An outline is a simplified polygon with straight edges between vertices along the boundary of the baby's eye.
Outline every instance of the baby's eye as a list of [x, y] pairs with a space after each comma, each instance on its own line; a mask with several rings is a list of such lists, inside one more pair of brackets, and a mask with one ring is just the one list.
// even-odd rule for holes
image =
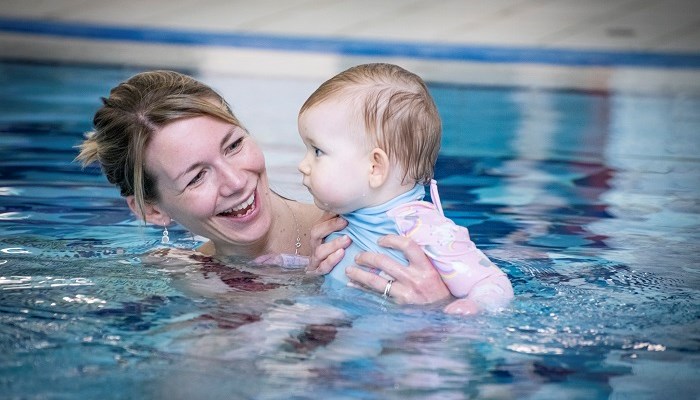
[[318, 157], [324, 153], [319, 148], [315, 147], [313, 147], [314, 154], [317, 158]]

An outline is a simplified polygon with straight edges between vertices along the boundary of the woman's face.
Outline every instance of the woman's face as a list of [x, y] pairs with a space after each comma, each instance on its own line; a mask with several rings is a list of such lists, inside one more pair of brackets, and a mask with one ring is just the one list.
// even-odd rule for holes
[[259, 147], [246, 131], [240, 127], [208, 116], [202, 116], [173, 122], [156, 132], [146, 150], [146, 169], [155, 176], [160, 197], [157, 206], [171, 218], [195, 233], [213, 241], [218, 251], [226, 252], [223, 247], [231, 244], [249, 246], [265, 241], [272, 222], [271, 199], [263, 155]]

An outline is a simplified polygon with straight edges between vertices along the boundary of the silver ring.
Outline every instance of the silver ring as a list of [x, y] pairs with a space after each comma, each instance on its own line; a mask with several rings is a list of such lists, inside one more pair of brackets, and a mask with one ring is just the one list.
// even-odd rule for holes
[[385, 298], [389, 297], [391, 288], [394, 281], [393, 279], [389, 279], [384, 289], [383, 296]]

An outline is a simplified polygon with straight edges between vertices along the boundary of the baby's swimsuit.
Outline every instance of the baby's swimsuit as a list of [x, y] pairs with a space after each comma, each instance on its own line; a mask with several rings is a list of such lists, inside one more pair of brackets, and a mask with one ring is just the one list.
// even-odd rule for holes
[[345, 274], [346, 266], [355, 265], [354, 259], [357, 254], [364, 251], [385, 253], [404, 266], [409, 264], [401, 252], [381, 247], [376, 243], [379, 238], [388, 234], [399, 234], [410, 238], [420, 245], [439, 273], [452, 294], [457, 297], [469, 297], [482, 304], [489, 306], [503, 306], [513, 297], [512, 287], [506, 275], [481, 252], [470, 239], [467, 228], [457, 225], [443, 214], [436, 183], [433, 179], [431, 185], [431, 196], [433, 203], [422, 201], [426, 191], [422, 185], [416, 185], [412, 190], [378, 206], [361, 209], [341, 216], [348, 221], [348, 227], [329, 236], [328, 241], [341, 235], [349, 235], [353, 242], [346, 251], [346, 255], [330, 274], [327, 285], [347, 284], [348, 280]]

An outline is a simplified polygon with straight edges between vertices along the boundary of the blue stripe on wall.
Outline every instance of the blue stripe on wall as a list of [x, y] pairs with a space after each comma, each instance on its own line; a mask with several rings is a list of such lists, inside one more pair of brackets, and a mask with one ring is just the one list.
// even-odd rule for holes
[[579, 50], [526, 47], [479, 46], [408, 42], [286, 36], [245, 33], [219, 33], [202, 31], [115, 26], [96, 24], [61, 22], [6, 18], [0, 18], [0, 31], [18, 33], [83, 39], [147, 43], [227, 47], [326, 53], [354, 56], [404, 57], [433, 60], [504, 63], [532, 63], [571, 66], [618, 66], [684, 68], [700, 68], [700, 53], [677, 53]]

